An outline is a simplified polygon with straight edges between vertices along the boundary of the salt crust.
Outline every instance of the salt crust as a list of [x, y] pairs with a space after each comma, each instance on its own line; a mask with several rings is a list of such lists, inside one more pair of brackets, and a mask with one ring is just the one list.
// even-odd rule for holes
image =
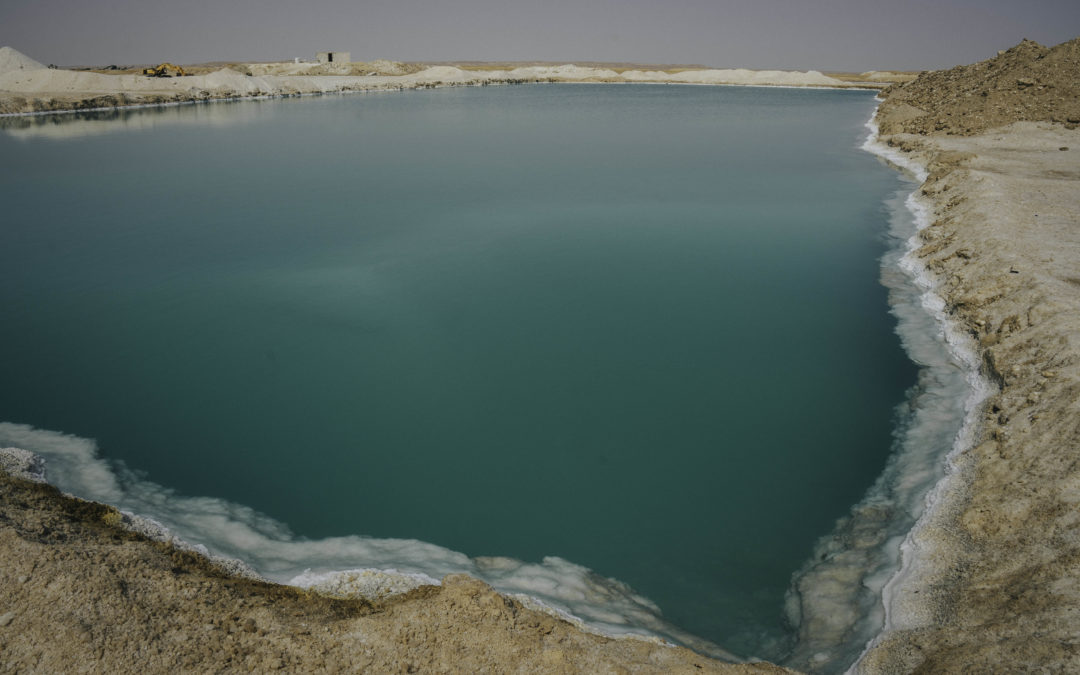
[[[944, 459], [945, 473], [925, 496], [921, 509], [915, 513], [919, 518], [900, 545], [900, 565], [880, 590], [884, 612], [884, 624], [878, 636], [871, 640], [849, 672], [857, 672], [863, 658], [880, 640], [882, 636], [909, 624], [921, 624], [929, 620], [930, 607], [921, 603], [903, 602], [900, 589], [906, 586], [918, 585], [922, 567], [932, 566], [933, 552], [923, 549], [918, 543], [920, 530], [926, 526], [936, 507], [958, 479], [955, 466], [956, 457], [973, 446], [983, 404], [995, 389], [982, 373], [980, 359], [975, 345], [969, 334], [948, 317], [945, 301], [938, 292], [940, 281], [928, 269], [917, 253], [923, 242], [918, 234], [931, 224], [930, 208], [917, 189], [905, 201], [905, 206], [911, 213], [916, 225], [916, 234], [907, 243], [907, 251], [900, 260], [900, 267], [907, 272], [922, 292], [922, 306], [939, 326], [939, 334], [948, 346], [956, 364], [963, 369], [968, 391], [963, 407], [963, 420]], [[926, 167], [915, 157], [899, 152], [881, 141], [875, 118], [869, 123], [872, 132], [863, 148], [910, 174], [920, 187], [930, 176]]]
[[715, 657], [737, 661], [732, 654], [665, 621], [656, 605], [621, 582], [601, 576], [584, 567], [551, 555], [536, 563], [501, 557], [471, 557], [427, 542], [352, 536], [312, 540], [297, 539], [283, 524], [245, 506], [210, 497], [185, 497], [99, 458], [93, 440], [18, 424], [0, 422], [0, 446], [22, 448], [16, 456], [26, 458], [26, 450], [40, 456], [49, 482], [73, 496], [111, 504], [122, 512], [122, 525], [149, 538], [204, 555], [220, 568], [235, 575], [304, 587], [336, 597], [385, 598], [433, 583], [449, 574], [468, 574], [512, 597], [528, 596], [536, 600], [536, 607], [562, 618], [570, 617], [585, 630], [607, 636], [673, 640]]

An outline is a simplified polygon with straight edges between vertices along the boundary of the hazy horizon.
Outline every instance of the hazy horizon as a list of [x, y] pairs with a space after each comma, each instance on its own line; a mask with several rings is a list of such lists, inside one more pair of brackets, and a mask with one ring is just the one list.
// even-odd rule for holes
[[405, 61], [568, 61], [697, 64], [721, 68], [785, 69], [846, 71], [935, 69], [982, 60], [1027, 38], [1050, 46], [1080, 36], [1080, 4], [1072, 0], [1036, 0], [1020, 5], [1009, 0], [942, 0], [938, 2], [869, 0], [815, 0], [799, 3], [788, 0], [678, 0], [662, 5], [635, 0], [554, 0], [545, 4], [486, 0], [435, 3], [424, 0], [355, 3], [348, 0], [319, 0], [301, 5], [281, 0], [171, 3], [160, 0], [115, 0], [107, 6], [71, 0], [17, 0], [0, 4], [0, 46], [10, 46], [39, 61], [64, 65], [140, 64], [161, 62], [258, 61], [312, 58], [321, 50], [350, 51], [355, 61], [383, 58]]

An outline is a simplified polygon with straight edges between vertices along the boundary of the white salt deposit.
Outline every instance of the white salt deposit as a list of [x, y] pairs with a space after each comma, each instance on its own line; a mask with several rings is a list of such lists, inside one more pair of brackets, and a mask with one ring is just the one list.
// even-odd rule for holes
[[[877, 114], [876, 110], [866, 125], [870, 132], [868, 137], [861, 147], [866, 151], [876, 155], [911, 175], [915, 182], [921, 184], [927, 179], [928, 173], [924, 167], [909, 156], [879, 141], [879, 128], [876, 120]], [[920, 216], [923, 214], [914, 214]]]
[[[915, 253], [923, 244], [918, 232], [931, 223], [929, 210], [916, 189], [927, 178], [926, 169], [910, 157], [880, 142], [874, 118], [867, 123], [870, 133], [863, 148], [905, 171], [914, 182], [889, 201], [891, 249], [882, 260], [882, 282], [890, 290], [890, 303], [899, 323], [898, 331], [907, 354], [921, 367], [918, 384], [912, 391], [888, 466], [864, 499], [817, 545], [813, 559], [793, 578], [792, 621], [799, 626], [800, 639], [787, 665], [830, 673], [849, 665], [884, 631], [924, 624], [931, 619], [918, 615], [925, 605], [916, 594], [905, 598], [905, 585], [920, 575], [929, 555], [919, 550], [917, 534], [951, 482], [954, 457], [972, 444], [977, 414], [991, 388], [982, 375], [971, 338], [955, 326], [946, 313], [944, 300], [935, 292], [938, 282]], [[850, 599], [840, 607], [836, 601], [846, 596]], [[837, 611], [860, 606], [860, 612]]]
[[584, 567], [556, 557], [546, 557], [537, 564], [506, 558], [473, 558], [431, 543], [407, 539], [379, 539], [361, 536], [334, 537], [318, 540], [297, 539], [284, 524], [242, 505], [215, 498], [183, 496], [99, 458], [93, 440], [4, 421], [0, 425], [0, 446], [10, 446], [34, 453], [44, 459], [46, 478], [54, 485], [75, 496], [111, 504], [124, 511], [124, 524], [154, 539], [208, 555], [215, 564], [235, 573], [313, 589], [340, 597], [385, 597], [431, 583], [448, 574], [464, 573], [487, 582], [502, 593], [532, 597], [548, 610], [569, 616], [592, 631], [609, 635], [638, 635], [667, 637], [717, 657], [732, 659], [733, 655], [664, 621], [657, 606], [621, 582], [601, 576]]
[[919, 554], [914, 548], [912, 533], [947, 484], [950, 459], [958, 450], [971, 444], [972, 415], [987, 392], [970, 340], [953, 326], [946, 316], [942, 299], [933, 291], [937, 282], [914, 253], [923, 243], [917, 233], [931, 222], [926, 206], [912, 189], [927, 179], [926, 169], [904, 153], [880, 143], [874, 117], [866, 125], [870, 133], [862, 148], [903, 170], [912, 181], [888, 201], [890, 249], [882, 259], [882, 283], [889, 289], [891, 310], [898, 320], [898, 333], [909, 357], [920, 366], [919, 379], [901, 412], [892, 455], [878, 480], [847, 517], [838, 522], [833, 532], [820, 539], [809, 562], [794, 576], [787, 609], [791, 623], [798, 628], [799, 638], [786, 662], [792, 668], [835, 673], [851, 664], [882, 629], [900, 625], [896, 590], [918, 567]]
[[185, 83], [190, 78], [189, 88], [199, 88], [227, 95], [231, 92], [235, 92], [235, 95], [250, 95], [262, 92], [270, 93], [276, 89], [263, 77], [252, 77], [228, 68], [224, 68], [207, 75], [181, 79], [175, 81]]
[[310, 569], [288, 581], [289, 585], [305, 588], [330, 597], [349, 598], [361, 597], [373, 600], [380, 600], [404, 593], [426, 585], [441, 585], [439, 580], [424, 574], [403, 572], [396, 569], [381, 570], [368, 568], [326, 573], [312, 573]]
[[45, 482], [44, 461], [40, 456], [20, 448], [6, 448], [0, 447], [0, 470], [22, 479], [37, 482]]

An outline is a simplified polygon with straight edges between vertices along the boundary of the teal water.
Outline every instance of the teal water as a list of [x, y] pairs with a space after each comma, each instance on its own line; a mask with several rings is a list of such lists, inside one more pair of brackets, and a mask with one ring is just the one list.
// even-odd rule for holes
[[533, 561], [555, 555], [626, 583], [659, 605], [669, 622], [738, 652], [759, 654], [786, 634], [780, 612], [791, 575], [881, 472], [891, 447], [895, 408], [916, 376], [895, 335], [879, 273], [888, 197], [899, 179], [859, 147], [875, 100], [865, 92], [720, 87], [543, 85], [254, 102], [136, 111], [108, 117], [7, 122], [0, 144], [4, 222], [0, 227], [0, 419], [96, 439], [103, 455], [183, 494], [224, 498], [262, 511], [307, 539], [349, 534], [422, 539], [474, 556], [498, 555]]

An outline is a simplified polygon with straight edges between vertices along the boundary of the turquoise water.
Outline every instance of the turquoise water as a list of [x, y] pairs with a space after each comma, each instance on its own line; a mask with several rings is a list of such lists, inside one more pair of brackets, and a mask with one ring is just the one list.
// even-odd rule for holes
[[895, 409], [916, 376], [899, 343], [878, 276], [886, 219], [884, 199], [898, 188], [898, 177], [858, 148], [875, 102], [866, 92], [717, 87], [546, 85], [433, 91], [144, 110], [97, 118], [8, 121], [0, 145], [5, 221], [0, 227], [0, 383], [0, 419], [95, 439], [102, 455], [182, 494], [216, 497], [252, 507], [310, 539], [349, 534], [419, 539], [474, 556], [560, 557], [626, 583], [657, 604], [671, 623], [737, 652], [763, 654], [785, 635], [780, 612], [791, 575], [882, 470], [891, 446]]

